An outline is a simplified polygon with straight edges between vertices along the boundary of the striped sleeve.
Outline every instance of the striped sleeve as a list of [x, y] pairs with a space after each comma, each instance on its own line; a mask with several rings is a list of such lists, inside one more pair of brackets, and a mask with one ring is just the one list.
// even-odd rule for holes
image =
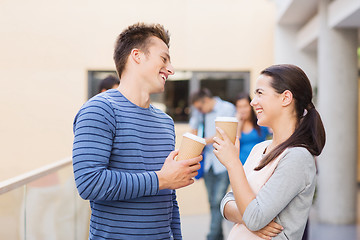
[[76, 185], [79, 193], [82, 198], [88, 200], [123, 200], [132, 199], [144, 196], [152, 196], [157, 194], [159, 190], [157, 174], [153, 171], [146, 171], [138, 173], [132, 173], [120, 171], [116, 171], [108, 169], [116, 126], [115, 115], [110, 103], [103, 98], [98, 97], [87, 102], [80, 110], [75, 118], [74, 125], [73, 162], [73, 167]]
[[181, 228], [180, 218], [179, 209], [178, 202], [177, 204], [175, 189], [172, 194], [173, 200], [173, 207], [172, 218], [171, 227], [173, 235], [174, 240], [180, 240], [182, 239]]

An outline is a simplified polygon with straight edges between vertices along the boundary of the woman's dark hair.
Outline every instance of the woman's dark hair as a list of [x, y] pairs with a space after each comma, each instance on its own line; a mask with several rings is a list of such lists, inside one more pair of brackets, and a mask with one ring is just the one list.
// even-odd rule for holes
[[[257, 123], [257, 119], [256, 114], [253, 108], [254, 107], [251, 107], [250, 120], [253, 126], [253, 128], [255, 128], [259, 136], [261, 135], [261, 131], [260, 127]], [[250, 106], [251, 99], [248, 93], [242, 92], [243, 93], [239, 93], [237, 97], [236, 96], [235, 104], [236, 106], [237, 101], [244, 99], [246, 99]]]
[[297, 66], [286, 64], [282, 64], [280, 65], [274, 65], [267, 68], [260, 73], [272, 78], [270, 85], [276, 92], [280, 94], [287, 90], [289, 90], [292, 94], [295, 102], [295, 106], [298, 122], [294, 132], [287, 140], [279, 145], [265, 156], [255, 170], [260, 170], [270, 162], [281, 154], [286, 148], [297, 147], [305, 147], [311, 154], [316, 156], [320, 155], [325, 144], [325, 130], [320, 116], [312, 102], [312, 90], [310, 82], [305, 73]]

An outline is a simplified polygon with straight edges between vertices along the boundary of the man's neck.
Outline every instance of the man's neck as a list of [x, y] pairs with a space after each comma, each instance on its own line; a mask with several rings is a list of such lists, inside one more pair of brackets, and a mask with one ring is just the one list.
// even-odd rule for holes
[[211, 107], [211, 111], [213, 111], [215, 107], [216, 103], [216, 98], [214, 97], [213, 96], [210, 100]]
[[141, 84], [137, 84], [136, 81], [130, 81], [133, 79], [128, 80], [124, 79], [121, 79], [119, 87], [117, 89], [131, 102], [140, 107], [144, 108], [148, 108], [150, 105], [150, 93], [149, 93], [142, 88], [141, 89]]

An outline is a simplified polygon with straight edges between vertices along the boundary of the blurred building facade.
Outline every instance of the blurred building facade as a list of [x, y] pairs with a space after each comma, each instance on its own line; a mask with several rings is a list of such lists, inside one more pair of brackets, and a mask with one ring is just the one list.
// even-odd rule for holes
[[275, 63], [292, 63], [301, 66], [306, 72], [310, 78], [314, 87], [316, 99], [316, 104], [322, 116], [327, 134], [327, 142], [323, 152], [318, 159], [319, 176], [318, 181], [318, 204], [319, 220], [326, 223], [341, 224], [354, 223], [356, 219], [357, 173], [359, 164], [358, 155], [359, 148], [358, 144], [359, 134], [358, 130], [359, 122], [358, 118], [359, 110], [359, 55], [358, 57], [360, 18], [360, 1], [356, 0], [277, 0], [277, 16], [275, 34]]
[[188, 96], [189, 92], [201, 86], [210, 86], [216, 89], [227, 88], [227, 92], [218, 93], [225, 94], [230, 93], [235, 80], [237, 87], [251, 88], [253, 81], [261, 70], [273, 63], [273, 37], [275, 17], [275, 3], [268, 0], [251, 1], [243, 0], [208, 1], [168, 0], [105, 1], [47, 1], [1, 0], [0, 5], [0, 81], [1, 85], [0, 104], [1, 111], [0, 124], [0, 160], [3, 167], [0, 168], [0, 181], [70, 156], [73, 142], [72, 124], [75, 114], [90, 95], [91, 83], [114, 71], [115, 67], [112, 59], [114, 43], [119, 33], [126, 27], [137, 22], [162, 23], [171, 33], [170, 51], [172, 62], [178, 74], [167, 83], [167, 91], [164, 95], [153, 97], [165, 106], [170, 99], [174, 108], [170, 111], [178, 113], [180, 121], [186, 104], [181, 99]]

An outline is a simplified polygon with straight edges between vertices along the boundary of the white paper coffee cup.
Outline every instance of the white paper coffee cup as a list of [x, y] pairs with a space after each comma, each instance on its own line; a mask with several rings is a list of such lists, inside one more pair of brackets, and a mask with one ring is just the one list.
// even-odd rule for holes
[[[237, 131], [238, 121], [236, 117], [217, 117], [215, 120], [215, 126], [221, 128], [229, 138], [232, 142], [234, 144], [236, 139], [236, 135]], [[216, 137], [223, 139], [221, 135], [220, 135], [218, 131], [216, 131]]]
[[206, 143], [205, 139], [190, 133], [185, 133], [183, 136], [180, 147], [179, 152], [179, 153], [176, 160], [181, 160], [190, 159], [198, 156], [202, 153], [204, 146], [205, 148]]

